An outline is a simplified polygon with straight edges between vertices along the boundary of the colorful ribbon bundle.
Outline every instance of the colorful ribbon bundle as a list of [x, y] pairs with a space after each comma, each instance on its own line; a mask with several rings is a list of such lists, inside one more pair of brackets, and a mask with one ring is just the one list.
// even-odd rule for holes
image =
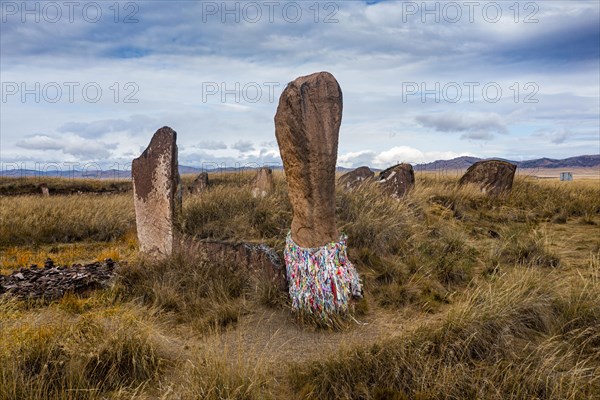
[[289, 289], [293, 310], [304, 312], [318, 316], [328, 322], [332, 314], [345, 314], [348, 310], [350, 297], [362, 297], [362, 291], [359, 277], [357, 271], [347, 257], [346, 235], [341, 235], [339, 242], [333, 242], [321, 247], [313, 248], [303, 248], [299, 246], [291, 239], [291, 231], [286, 237], [285, 259]]

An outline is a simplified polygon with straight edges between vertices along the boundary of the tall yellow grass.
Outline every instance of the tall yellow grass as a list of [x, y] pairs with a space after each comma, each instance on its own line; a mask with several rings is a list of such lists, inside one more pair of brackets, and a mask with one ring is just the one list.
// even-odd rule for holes
[[[364, 281], [365, 300], [356, 306], [356, 322], [335, 331], [321, 331], [308, 325], [297, 325], [288, 312], [286, 297], [232, 265], [211, 265], [199, 255], [183, 251], [164, 261], [137, 259], [132, 194], [98, 195], [0, 197], [0, 264], [19, 267], [51, 257], [66, 261], [109, 257], [121, 259], [120, 277], [112, 288], [83, 298], [70, 295], [54, 303], [18, 302], [5, 297], [0, 300], [0, 399], [269, 399], [530, 399], [589, 399], [600, 396], [600, 186], [591, 184], [566, 184], [518, 177], [510, 196], [490, 199], [471, 186], [457, 187], [456, 178], [417, 173], [417, 186], [402, 201], [382, 197], [374, 184], [349, 193], [337, 191], [338, 226], [349, 235], [349, 252]], [[185, 233], [199, 237], [267, 242], [280, 252], [292, 218], [283, 175], [276, 173], [276, 192], [264, 199], [253, 199], [248, 186], [252, 174], [222, 174], [212, 177], [213, 187], [199, 197], [186, 196], [178, 225]], [[262, 313], [274, 314], [276, 323], [249, 325], [240, 322]], [[281, 331], [288, 337], [278, 348], [256, 338], [273, 337]], [[240, 337], [235, 349], [224, 347], [221, 337]]]

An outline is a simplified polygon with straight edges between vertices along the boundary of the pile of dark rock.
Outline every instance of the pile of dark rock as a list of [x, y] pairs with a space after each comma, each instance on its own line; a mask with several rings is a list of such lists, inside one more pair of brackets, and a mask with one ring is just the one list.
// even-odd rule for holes
[[10, 295], [20, 299], [36, 299], [53, 300], [61, 298], [68, 293], [81, 294], [106, 287], [115, 274], [116, 263], [110, 259], [86, 265], [75, 264], [70, 267], [62, 266], [56, 266], [51, 259], [47, 259], [42, 269], [35, 264], [27, 268], [23, 268], [8, 275], [0, 275], [0, 296]]

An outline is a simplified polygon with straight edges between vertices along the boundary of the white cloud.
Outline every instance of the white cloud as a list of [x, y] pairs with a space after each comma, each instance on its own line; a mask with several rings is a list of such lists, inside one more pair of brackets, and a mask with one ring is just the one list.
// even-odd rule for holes
[[373, 158], [375, 157], [376, 153], [369, 150], [354, 152], [349, 152], [342, 155], [338, 156], [338, 165], [344, 167], [356, 167], [364, 165], [370, 166], [373, 162]]
[[507, 133], [508, 131], [504, 120], [496, 113], [463, 113], [450, 112], [446, 113], [429, 115], [418, 115], [415, 120], [425, 127], [433, 129], [440, 132], [463, 132], [461, 138], [480, 140], [489, 140], [493, 138], [495, 133]]
[[407, 146], [398, 146], [382, 152], [375, 156], [373, 161], [373, 165], [380, 168], [385, 168], [401, 162], [415, 164], [431, 162], [436, 160], [445, 159], [450, 159], [462, 156], [471, 156], [474, 154], [467, 152], [463, 152], [459, 153], [451, 151], [423, 151]]
[[77, 136], [71, 136], [53, 137], [45, 135], [37, 135], [25, 138], [17, 142], [16, 146], [24, 149], [42, 151], [52, 151], [57, 150], [65, 154], [80, 158], [84, 161], [97, 160], [105, 160], [110, 158], [112, 154], [109, 150], [117, 147], [115, 143], [110, 144]]
[[354, 168], [365, 165], [377, 168], [386, 168], [399, 163], [408, 163], [415, 164], [426, 163], [442, 159], [450, 159], [462, 156], [473, 156], [473, 154], [468, 152], [459, 153], [450, 151], [424, 151], [408, 146], [397, 146], [379, 153], [368, 150], [346, 153], [338, 157], [338, 165], [343, 167]]
[[250, 141], [240, 140], [231, 145], [231, 148], [237, 150], [241, 153], [248, 153], [255, 150], [254, 144]]
[[[100, 23], [22, 23], [19, 14], [0, 27], [2, 82], [79, 82], [97, 82], [103, 89], [102, 100], [94, 104], [83, 101], [79, 90], [74, 103], [21, 101], [19, 94], [2, 103], [0, 132], [1, 158], [44, 161], [67, 155], [72, 158], [102, 155], [130, 162], [131, 155], [146, 147], [152, 134], [164, 124], [176, 129], [182, 155], [197, 163], [199, 157], [217, 160], [260, 160], [263, 156], [278, 161], [277, 147], [261, 145], [274, 140], [273, 120], [280, 91], [295, 77], [324, 69], [334, 73], [344, 92], [344, 112], [340, 140], [340, 165], [396, 162], [403, 159], [470, 154], [505, 157], [521, 154], [540, 154], [557, 158], [578, 155], [590, 145], [590, 132], [597, 132], [599, 78], [597, 2], [568, 2], [540, 3], [539, 24], [514, 23], [508, 3], [503, 3], [503, 20], [495, 25], [481, 20], [481, 6], [475, 24], [468, 23], [465, 9], [461, 23], [422, 23], [418, 14], [404, 22], [402, 18], [402, 2], [382, 2], [370, 5], [360, 1], [335, 3], [337, 23], [322, 22], [327, 13], [322, 7], [316, 24], [311, 2], [302, 3], [303, 19], [294, 25], [282, 19], [280, 4], [272, 24], [263, 9], [263, 20], [253, 23], [221, 22], [221, 14], [202, 23], [202, 2], [139, 2], [138, 24], [114, 24], [109, 3], [102, 3], [105, 19]], [[402, 84], [406, 82], [471, 82], [497, 82], [503, 89], [502, 101], [492, 104], [482, 101], [478, 92], [474, 102], [422, 102], [419, 95], [402, 102]], [[257, 103], [229, 94], [223, 104], [221, 93], [203, 99], [203, 87], [207, 83], [225, 84], [227, 88], [256, 82], [264, 91]], [[523, 103], [525, 82], [535, 82], [539, 88], [535, 104]], [[133, 82], [138, 86], [137, 103], [124, 103], [124, 83]], [[558, 132], [567, 128], [571, 134], [526, 140], [534, 131]], [[519, 82], [521, 99], [515, 103], [510, 87]], [[82, 149], [67, 146], [78, 137], [92, 141], [79, 143]], [[276, 82], [274, 97], [268, 96], [266, 82]], [[118, 102], [113, 99], [115, 81], [120, 89]], [[241, 142], [236, 150], [222, 145]], [[105, 147], [118, 142], [116, 149]], [[266, 147], [276, 151], [263, 153]]]

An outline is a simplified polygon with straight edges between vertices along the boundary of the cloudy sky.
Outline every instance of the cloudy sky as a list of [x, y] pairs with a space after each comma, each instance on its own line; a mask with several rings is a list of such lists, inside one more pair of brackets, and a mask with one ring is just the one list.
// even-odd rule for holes
[[0, 116], [0, 161], [5, 165], [33, 168], [36, 163], [94, 163], [106, 167], [117, 164], [124, 169], [141, 153], [158, 127], [169, 125], [178, 132], [180, 164], [193, 166], [280, 163], [273, 124], [278, 98], [285, 85], [296, 77], [323, 70], [331, 72], [338, 79], [344, 95], [344, 111], [340, 137], [338, 164], [347, 167], [367, 164], [380, 168], [400, 161], [418, 163], [469, 155], [520, 160], [542, 157], [560, 158], [600, 152], [600, 9], [598, 1], [504, 1], [490, 2], [324, 1], [234, 1], [24, 2], [1, 0], [0, 62], [2, 89]]

